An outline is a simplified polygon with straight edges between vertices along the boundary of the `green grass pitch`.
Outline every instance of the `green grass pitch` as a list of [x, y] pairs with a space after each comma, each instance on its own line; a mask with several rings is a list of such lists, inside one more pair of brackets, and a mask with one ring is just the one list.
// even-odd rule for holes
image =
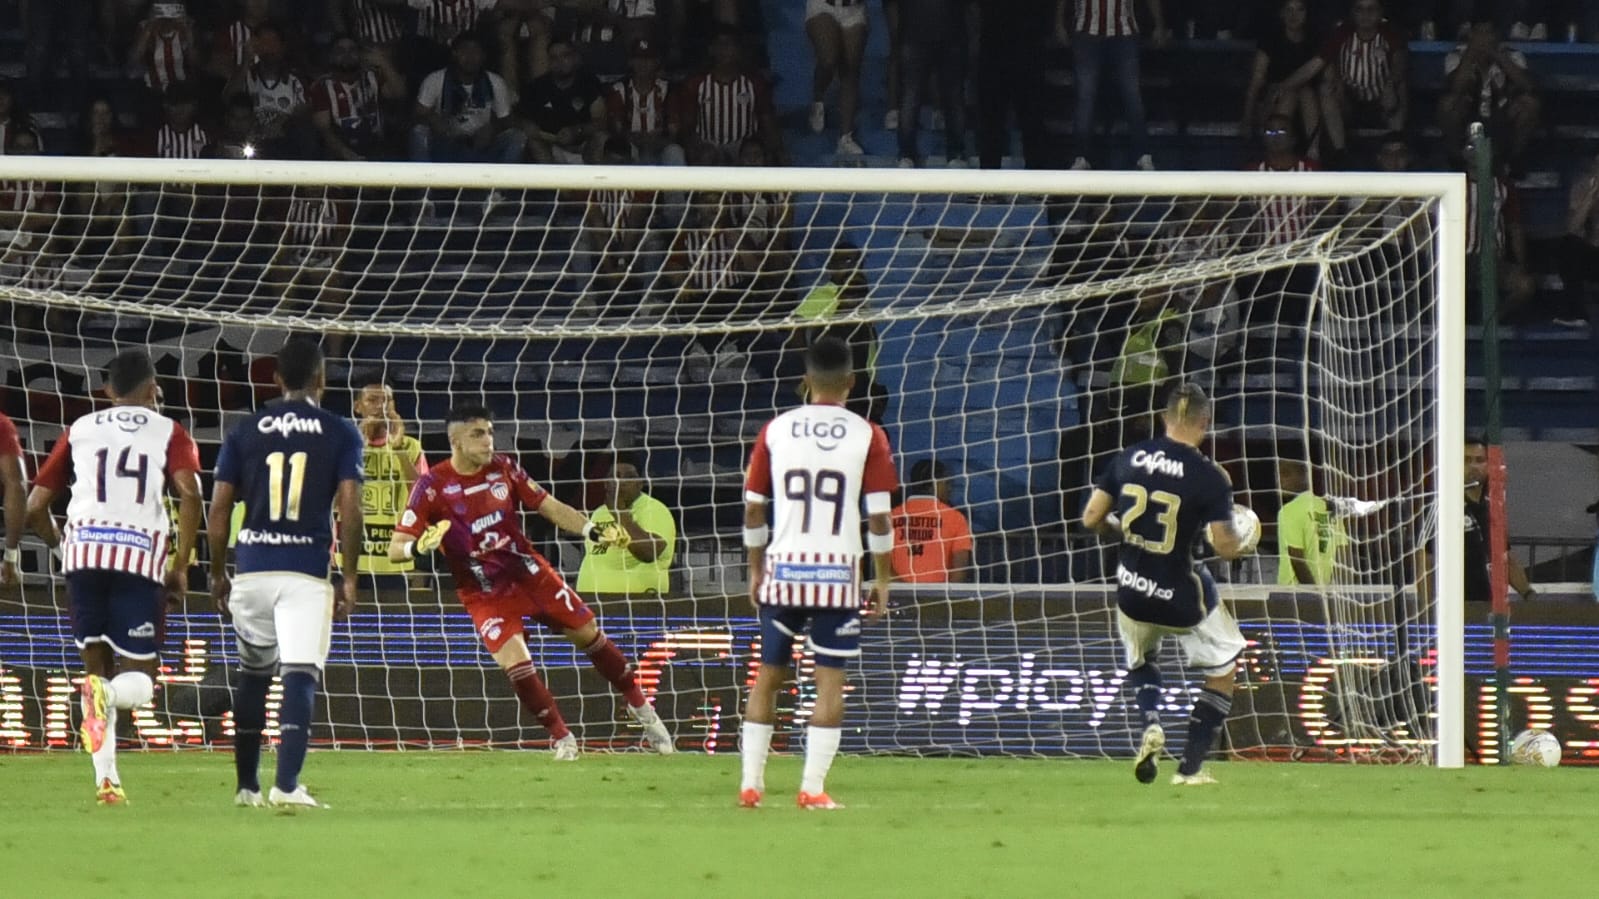
[[231, 757], [225, 753], [124, 753], [119, 762], [130, 804], [100, 808], [93, 801], [90, 761], [82, 754], [0, 755], [0, 896], [473, 896], [672, 897], [713, 894], [776, 897], [1343, 896], [1590, 895], [1599, 835], [1592, 771], [1515, 769], [1443, 771], [1422, 768], [1293, 764], [1217, 764], [1218, 786], [1180, 789], [1167, 784], [1171, 761], [1154, 786], [1137, 785], [1126, 762], [839, 758], [828, 788], [848, 809], [809, 813], [792, 807], [801, 761], [792, 755], [772, 758], [766, 809], [734, 808], [739, 762], [734, 756], [590, 754], [575, 764], [558, 764], [538, 752], [319, 752], [311, 755], [305, 780], [331, 809], [293, 813], [233, 808]]

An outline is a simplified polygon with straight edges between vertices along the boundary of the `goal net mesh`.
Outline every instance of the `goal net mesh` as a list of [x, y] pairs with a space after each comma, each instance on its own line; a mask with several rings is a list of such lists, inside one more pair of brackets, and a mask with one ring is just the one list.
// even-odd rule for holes
[[[613, 465], [630, 461], [675, 520], [674, 557], [630, 596], [586, 594], [607, 633], [627, 651], [683, 749], [736, 753], [737, 716], [759, 652], [740, 546], [742, 465], [760, 425], [796, 401], [802, 346], [823, 330], [852, 341], [861, 371], [852, 405], [887, 427], [908, 497], [934, 494], [932, 481], [911, 483], [918, 462], [933, 462], [972, 535], [963, 581], [898, 585], [889, 621], [868, 623], [849, 695], [845, 748], [864, 752], [1119, 756], [1134, 750], [1136, 723], [1114, 629], [1113, 552], [1074, 525], [1096, 473], [1117, 449], [1151, 433], [1164, 389], [1186, 379], [1215, 398], [1214, 432], [1205, 447], [1266, 525], [1260, 553], [1235, 564], [1207, 560], [1250, 641], [1222, 751], [1268, 758], [1429, 759], [1435, 736], [1435, 605], [1415, 586], [1435, 500], [1437, 198], [886, 193], [863, 171], [856, 191], [815, 192], [803, 172], [773, 174], [780, 190], [709, 190], [551, 187], [479, 189], [106, 183], [7, 179], [0, 221], [0, 392], [28, 452], [30, 476], [65, 425], [97, 404], [105, 362], [120, 348], [149, 347], [160, 374], [166, 409], [195, 433], [207, 472], [229, 424], [273, 396], [271, 356], [289, 333], [318, 334], [330, 358], [327, 406], [360, 419], [355, 396], [372, 382], [391, 385], [399, 421], [433, 463], [448, 457], [443, 415], [457, 401], [484, 401], [497, 414], [497, 443], [557, 496], [588, 512], [605, 503]], [[546, 740], [481, 647], [442, 564], [368, 578], [359, 612], [336, 627], [315, 738], [333, 746], [540, 745]], [[28, 538], [22, 587], [0, 593], [0, 740], [14, 747], [72, 747], [76, 662], [62, 585], [40, 544]], [[196, 574], [193, 594], [166, 619], [163, 688], [122, 737], [154, 746], [226, 745], [233, 647]], [[529, 623], [532, 654], [588, 747], [638, 744], [613, 695], [574, 648]], [[374, 551], [381, 552], [407, 475], [379, 460], [365, 496]], [[1164, 714], [1177, 741], [1200, 681], [1167, 645]], [[796, 687], [783, 695], [778, 749], [797, 736], [812, 706], [810, 657], [798, 655]], [[530, 534], [575, 584], [586, 548], [530, 518]], [[1291, 543], [1322, 586], [1278, 587]], [[925, 543], [937, 522], [906, 516], [898, 540]], [[1278, 510], [1301, 492], [1297, 517], [1277, 525]], [[916, 564], [936, 569], [941, 548], [929, 545]]]

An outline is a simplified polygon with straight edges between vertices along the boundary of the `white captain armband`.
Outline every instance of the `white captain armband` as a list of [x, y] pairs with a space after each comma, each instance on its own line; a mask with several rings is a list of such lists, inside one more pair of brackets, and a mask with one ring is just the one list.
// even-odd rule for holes
[[765, 547], [769, 541], [769, 528], [766, 524], [754, 528], [746, 527], [743, 531], [743, 537], [744, 545], [748, 548], [758, 548]]
[[874, 492], [865, 495], [865, 504], [867, 512], [872, 515], [881, 514], [886, 515], [892, 513], [892, 498], [890, 492]]
[[14, 565], [19, 565], [21, 561], [21, 555], [20, 548], [4, 548], [4, 562]]
[[892, 553], [894, 545], [894, 535], [892, 529], [886, 534], [879, 534], [868, 531], [867, 540], [868, 548], [872, 553], [880, 555]]

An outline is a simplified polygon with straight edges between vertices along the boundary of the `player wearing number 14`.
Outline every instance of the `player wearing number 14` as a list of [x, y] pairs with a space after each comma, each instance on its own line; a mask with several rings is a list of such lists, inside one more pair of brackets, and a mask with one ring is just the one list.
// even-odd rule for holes
[[[193, 440], [178, 423], [156, 411], [161, 395], [151, 358], [139, 349], [117, 354], [107, 367], [107, 391], [114, 405], [78, 418], [60, 438], [39, 472], [28, 505], [28, 518], [47, 543], [60, 546], [75, 639], [87, 671], [81, 685], [83, 742], [94, 763], [98, 802], [109, 805], [126, 801], [115, 762], [117, 710], [132, 710], [152, 700], [165, 602], [162, 588], [179, 595], [186, 591], [186, 572], [180, 566], [167, 571], [169, 518], [165, 498], [169, 486], [180, 496], [176, 559], [190, 557], [201, 517], [198, 452]], [[48, 509], [54, 495], [71, 484], [65, 532], [58, 535]]]
[[1158, 714], [1162, 687], [1156, 656], [1165, 636], [1175, 636], [1189, 667], [1207, 677], [1190, 715], [1187, 741], [1174, 784], [1193, 785], [1215, 782], [1202, 767], [1216, 734], [1230, 710], [1236, 659], [1246, 645], [1235, 620], [1220, 600], [1215, 582], [1193, 557], [1203, 530], [1222, 559], [1233, 559], [1252, 552], [1259, 533], [1258, 522], [1249, 535], [1235, 529], [1230, 481], [1224, 471], [1197, 449], [1208, 431], [1211, 403], [1196, 385], [1182, 385], [1172, 392], [1164, 412], [1165, 434], [1124, 449], [1099, 477], [1083, 515], [1084, 527], [1120, 537], [1117, 572], [1118, 629], [1126, 656], [1127, 682], [1132, 685], [1144, 727], [1134, 771], [1139, 782], [1152, 783], [1165, 738]]
[[[320, 807], [298, 778], [306, 756], [316, 690], [328, 655], [333, 617], [346, 617], [355, 605], [357, 571], [363, 528], [361, 498], [363, 440], [351, 422], [319, 407], [326, 380], [322, 355], [315, 343], [295, 338], [278, 351], [275, 379], [284, 397], [262, 407], [227, 434], [218, 457], [208, 527], [211, 558], [212, 597], [222, 612], [231, 612], [241, 671], [234, 691], [236, 804], [244, 806]], [[283, 699], [279, 714], [280, 736], [275, 783], [264, 800], [257, 777], [269, 688], [274, 673], [281, 675]], [[236, 582], [226, 572], [227, 545], [234, 502], [243, 501], [246, 513], [236, 541]], [[337, 593], [327, 577], [334, 505], [339, 517], [339, 544], [343, 578]]]

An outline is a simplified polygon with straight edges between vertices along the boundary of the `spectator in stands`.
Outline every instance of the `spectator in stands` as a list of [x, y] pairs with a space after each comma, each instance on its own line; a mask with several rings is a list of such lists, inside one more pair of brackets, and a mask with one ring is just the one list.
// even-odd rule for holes
[[[265, 271], [262, 286], [271, 297], [273, 311], [334, 315], [347, 307], [350, 293], [343, 263], [350, 232], [351, 211], [348, 204], [337, 201], [332, 189], [324, 185], [304, 185], [294, 187], [286, 202], [276, 199], [263, 202], [260, 221], [281, 224], [274, 254]], [[328, 355], [340, 355], [346, 336], [342, 333], [328, 333], [321, 344]]]
[[15, 135], [24, 131], [31, 133], [35, 139], [35, 145], [42, 147], [43, 143], [30, 118], [17, 107], [14, 87], [10, 82], [0, 81], [0, 156], [5, 153]]
[[[1092, 164], [1096, 106], [1101, 76], [1108, 68], [1114, 73], [1129, 134], [1131, 152], [1139, 169], [1152, 171], [1154, 164], [1148, 149], [1148, 137], [1141, 91], [1139, 30], [1133, 0], [1075, 0], [1076, 12], [1070, 28], [1064, 23], [1067, 0], [1058, 0], [1056, 30], [1061, 39], [1072, 47], [1076, 88], [1075, 137], [1077, 152], [1072, 169], [1088, 169]], [[1146, 0], [1153, 23], [1151, 41], [1156, 47], [1164, 46], [1170, 39], [1160, 0]]]
[[675, 552], [677, 528], [672, 512], [666, 505], [646, 492], [638, 470], [632, 462], [618, 461], [605, 483], [606, 502], [591, 513], [590, 520], [599, 525], [618, 523], [628, 532], [630, 540], [626, 548], [608, 547], [589, 540], [580, 568], [576, 589], [587, 595], [646, 596], [664, 597], [670, 593], [670, 571]]
[[402, 0], [337, 0], [330, 9], [334, 33], [352, 35], [360, 46], [382, 55], [392, 67], [398, 65], [400, 43], [408, 31], [400, 13], [407, 4]]
[[1599, 281], [1599, 157], [1593, 157], [1586, 169], [1573, 183], [1569, 193], [1566, 227], [1559, 249], [1559, 269], [1562, 282], [1561, 303], [1554, 320], [1558, 325], [1581, 328], [1585, 320], [1599, 326], [1599, 301], [1592, 289], [1594, 282]]
[[1011, 145], [1008, 118], [1012, 116], [1020, 133], [1023, 161], [1028, 168], [1041, 169], [1054, 166], [1044, 127], [1045, 110], [1043, 104], [1045, 89], [1043, 68], [1038, 62], [1044, 55], [1044, 39], [1050, 30], [1051, 12], [1047, 0], [1016, 0], [1012, 2], [982, 4], [979, 8], [979, 31], [976, 76], [978, 117], [977, 141], [980, 166], [986, 169], [999, 168]]
[[649, 39], [634, 42], [629, 55], [630, 77], [615, 82], [606, 92], [607, 128], [610, 135], [624, 139], [631, 145], [633, 158], [639, 163], [655, 165], [683, 165], [686, 161], [683, 149], [668, 128], [670, 84], [661, 74], [661, 60], [657, 46]]
[[569, 39], [551, 40], [549, 48], [550, 66], [548, 71], [533, 80], [523, 93], [516, 109], [520, 126], [525, 134], [529, 160], [537, 163], [581, 164], [596, 157], [605, 133], [605, 106], [597, 77], [581, 69], [581, 60], [576, 47]]
[[522, 131], [512, 126], [509, 90], [501, 76], [483, 69], [483, 48], [477, 37], [470, 33], [461, 33], [452, 42], [453, 59], [449, 67], [429, 73], [418, 92], [415, 113], [417, 123], [411, 131], [410, 156], [413, 161], [452, 162], [488, 162], [515, 163], [521, 160], [526, 139]]
[[1334, 517], [1327, 501], [1312, 489], [1309, 467], [1303, 462], [1285, 459], [1278, 462], [1279, 491], [1290, 498], [1280, 508], [1276, 522], [1279, 562], [1276, 582], [1281, 585], [1319, 586], [1332, 583], [1337, 556], [1349, 542], [1341, 521]]
[[309, 124], [307, 99], [304, 81], [288, 68], [286, 57], [287, 50], [282, 33], [275, 25], [264, 24], [255, 28], [245, 56], [254, 59], [237, 67], [230, 76], [224, 90], [225, 97], [248, 96], [252, 101], [257, 119], [261, 150], [266, 157], [282, 159], [315, 157], [315, 140]]
[[224, 24], [215, 30], [212, 48], [205, 68], [215, 77], [225, 82], [237, 71], [246, 68], [255, 62], [255, 52], [252, 42], [257, 30], [270, 22], [271, 0], [239, 0], [237, 18]]
[[[1489, 504], [1487, 443], [1480, 436], [1467, 436], [1465, 444], [1465, 541], [1464, 552], [1465, 578], [1465, 600], [1472, 602], [1486, 602], [1491, 600], [1492, 519], [1495, 515], [1504, 514], [1504, 510], [1494, 508]], [[1515, 589], [1522, 600], [1534, 599], [1537, 594], [1519, 560], [1507, 549], [1502, 561], [1506, 564], [1509, 586]]]
[[164, 94], [176, 85], [193, 80], [202, 67], [194, 37], [194, 24], [182, 2], [157, 2], [150, 5], [148, 16], [139, 24], [129, 56], [129, 67], [142, 72], [145, 86], [158, 94]]
[[214, 141], [201, 152], [204, 158], [227, 159], [268, 158], [261, 150], [262, 141], [254, 103], [247, 95], [236, 95], [227, 101], [220, 132]]
[[1111, 394], [1110, 405], [1118, 417], [1147, 425], [1163, 385], [1174, 373], [1172, 362], [1184, 339], [1182, 323], [1169, 288], [1152, 287], [1141, 290], [1137, 298], [1137, 304], [1125, 329], [1126, 336], [1110, 371]]
[[1292, 91], [1282, 89], [1286, 81], [1314, 58], [1321, 45], [1318, 37], [1309, 24], [1308, 0], [1285, 0], [1280, 5], [1277, 18], [1261, 36], [1257, 44], [1250, 81], [1246, 91], [1243, 122], [1246, 129], [1254, 129], [1267, 115], [1280, 114], [1297, 120], [1308, 139], [1311, 154], [1316, 153], [1321, 122], [1318, 90], [1314, 79]]
[[405, 81], [384, 54], [375, 50], [362, 50], [354, 37], [339, 34], [331, 43], [329, 53], [330, 72], [314, 83], [310, 92], [312, 123], [318, 133], [325, 158], [350, 161], [384, 158], [388, 153], [382, 106], [405, 98]]
[[[362, 454], [364, 478], [362, 487], [363, 549], [359, 563], [360, 572], [377, 576], [409, 574], [415, 570], [415, 560], [395, 562], [388, 558], [387, 548], [395, 526], [404, 510], [413, 485], [429, 468], [420, 441], [407, 432], [406, 424], [396, 408], [394, 391], [380, 372], [374, 371], [357, 376], [352, 384], [357, 390], [354, 408], [363, 442]], [[426, 577], [419, 577], [412, 586], [425, 590], [429, 586]]]
[[[80, 182], [66, 186], [62, 205], [68, 213], [60, 224], [71, 230], [68, 234], [57, 228], [67, 245], [62, 252], [94, 260], [111, 252], [112, 240], [127, 224], [126, 209], [129, 193], [127, 183], [103, 182]], [[121, 128], [114, 105], [108, 97], [96, 97], [89, 101], [79, 114], [79, 127], [72, 153], [87, 157], [137, 156], [137, 142]]]
[[[1497, 174], [1494, 178], [1494, 228], [1496, 240], [1499, 295], [1498, 314], [1501, 320], [1519, 313], [1536, 293], [1536, 283], [1527, 270], [1529, 258], [1526, 236], [1521, 217], [1519, 192], [1505, 177]], [[1481, 236], [1479, 232], [1479, 207], [1476, 168], [1473, 164], [1467, 171], [1468, 186], [1467, 223], [1468, 283], [1474, 281], [1480, 272]], [[1482, 311], [1478, 303], [1480, 292], [1472, 286], [1469, 290], [1468, 317], [1474, 324], [1481, 321]]]
[[1403, 37], [1385, 22], [1381, 0], [1353, 0], [1350, 20], [1340, 25], [1326, 41], [1319, 55], [1306, 63], [1283, 84], [1283, 91], [1296, 92], [1320, 77], [1322, 118], [1333, 159], [1338, 166], [1346, 164], [1349, 129], [1381, 128], [1387, 131], [1403, 131], [1408, 118], [1408, 47]]
[[[49, 236], [56, 220], [61, 201], [60, 186], [48, 182], [33, 180], [25, 181], [13, 180], [0, 182], [0, 233], [9, 237], [0, 241], [6, 248], [0, 256], [0, 265], [38, 265], [38, 249]], [[38, 138], [31, 130], [19, 130], [10, 135], [5, 154], [16, 156], [34, 156], [40, 153]]]
[[835, 322], [838, 317], [856, 315], [869, 308], [870, 285], [865, 272], [861, 249], [847, 239], [840, 239], [832, 248], [822, 280], [807, 291], [793, 312], [794, 318], [813, 323], [807, 329], [791, 331], [785, 347], [779, 379], [799, 383], [805, 349], [819, 337], [830, 336], [844, 340], [852, 349], [853, 369], [857, 374], [857, 386], [846, 404], [849, 409], [872, 421], [881, 423], [887, 413], [888, 390], [874, 377], [880, 342], [875, 324], [869, 319], [847, 322]]
[[1473, 121], [1485, 122], [1497, 148], [1505, 148], [1502, 157], [1513, 164], [1523, 155], [1539, 124], [1541, 108], [1524, 54], [1500, 41], [1498, 29], [1491, 18], [1483, 18], [1472, 24], [1468, 39], [1447, 55], [1444, 62], [1445, 87], [1439, 106], [1438, 117], [1446, 147], [1452, 156], [1459, 157], [1466, 143], [1468, 126]]
[[166, 159], [198, 159], [210, 142], [210, 136], [197, 120], [197, 101], [192, 90], [180, 84], [167, 91], [163, 103], [163, 123], [148, 138], [141, 154]]
[[[1314, 223], [1314, 203], [1306, 197], [1271, 196], [1258, 198], [1250, 230], [1266, 246], [1288, 244], [1305, 236]], [[1273, 114], [1266, 119], [1261, 131], [1264, 158], [1248, 168], [1263, 172], [1312, 172], [1321, 169], [1317, 163], [1300, 152], [1292, 121], [1284, 114]]]
[[865, 0], [807, 0], [805, 11], [805, 27], [815, 58], [812, 83], [812, 101], [809, 108], [808, 122], [811, 132], [819, 134], [826, 128], [825, 98], [835, 78], [839, 84], [839, 136], [836, 151], [839, 156], [859, 156], [864, 152], [854, 135], [860, 96], [860, 78], [868, 30]]
[[[408, 78], [416, 79], [447, 65], [457, 56], [457, 39], [469, 35], [480, 38], [480, 25], [492, 26], [498, 0], [406, 0], [406, 4], [416, 11], [414, 36], [402, 55], [408, 64]], [[499, 72], [512, 83], [520, 83], [520, 78], [513, 72]], [[481, 42], [478, 47], [481, 59], [483, 49]]]
[[707, 72], [689, 79], [683, 84], [673, 105], [673, 125], [669, 127], [684, 143], [689, 161], [694, 164], [732, 164], [745, 140], [753, 137], [759, 139], [772, 157], [782, 157], [781, 136], [776, 120], [769, 83], [764, 76], [747, 68], [744, 63], [737, 30], [723, 25], [710, 45], [711, 66]]
[[[609, 307], [609, 300], [635, 270], [645, 270], [650, 267], [640, 262], [639, 253], [645, 249], [650, 225], [656, 206], [655, 192], [630, 189], [600, 188], [589, 191], [577, 247], [593, 259], [594, 280], [585, 296], [586, 301], [598, 300]], [[627, 165], [633, 162], [631, 147], [622, 137], [613, 136], [605, 140], [600, 161], [608, 165]], [[659, 245], [647, 248], [659, 251]]]
[[944, 464], [927, 458], [913, 464], [908, 492], [903, 502], [891, 511], [896, 538], [891, 561], [895, 580], [911, 583], [964, 583], [970, 580], [973, 544], [970, 527], [964, 515], [950, 504], [950, 485]]
[[966, 165], [965, 132], [966, 4], [961, 0], [903, 0], [905, 13], [898, 45], [899, 100], [895, 124], [898, 129], [899, 167], [914, 167], [922, 161], [919, 145], [920, 111], [930, 83], [935, 80], [940, 95], [946, 157], [951, 168]]

